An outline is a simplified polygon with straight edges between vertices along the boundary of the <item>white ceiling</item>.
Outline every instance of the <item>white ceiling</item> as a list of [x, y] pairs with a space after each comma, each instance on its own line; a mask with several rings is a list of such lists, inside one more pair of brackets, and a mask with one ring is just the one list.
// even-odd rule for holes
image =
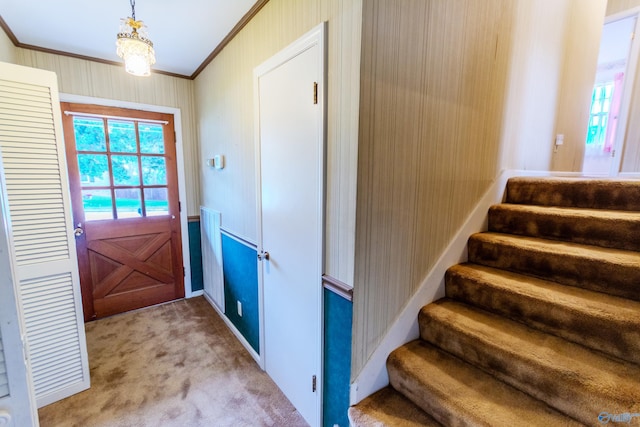
[[[0, 0], [0, 15], [20, 43], [112, 61], [120, 61], [115, 52], [115, 42], [121, 19], [131, 15], [131, 6], [129, 0]], [[144, 22], [147, 27], [149, 38], [153, 41], [157, 62], [153, 69], [189, 76], [195, 71], [256, 2], [256, 0], [135, 0], [136, 19]]]

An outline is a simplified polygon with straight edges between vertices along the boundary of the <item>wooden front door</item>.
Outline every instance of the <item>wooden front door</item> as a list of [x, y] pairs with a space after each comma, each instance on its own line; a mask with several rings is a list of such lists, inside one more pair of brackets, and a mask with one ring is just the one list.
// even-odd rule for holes
[[61, 102], [71, 192], [85, 321], [127, 311], [184, 297], [184, 274], [182, 255], [174, 126], [172, 115], [135, 110]]

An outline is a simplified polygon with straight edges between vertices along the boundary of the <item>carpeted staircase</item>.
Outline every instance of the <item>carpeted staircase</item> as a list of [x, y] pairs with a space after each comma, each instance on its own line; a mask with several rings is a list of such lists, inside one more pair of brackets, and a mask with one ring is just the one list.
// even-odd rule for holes
[[420, 338], [393, 351], [386, 362], [391, 385], [349, 409], [349, 418], [353, 427], [378, 426], [463, 425], [509, 426], [640, 425], [640, 246], [640, 181], [629, 181], [535, 178], [515, 178], [508, 181], [505, 203], [491, 207], [489, 214], [489, 231], [471, 236], [468, 243], [468, 262], [450, 268], [446, 275], [446, 298], [423, 307], [419, 314]]

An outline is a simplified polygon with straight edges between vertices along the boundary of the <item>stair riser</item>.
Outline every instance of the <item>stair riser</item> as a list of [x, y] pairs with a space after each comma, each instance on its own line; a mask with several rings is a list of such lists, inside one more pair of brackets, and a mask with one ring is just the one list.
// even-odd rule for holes
[[594, 425], [598, 414], [606, 408], [624, 412], [638, 405], [632, 397], [620, 396], [616, 399], [601, 394], [602, 390], [568, 372], [556, 369], [553, 363], [527, 358], [515, 349], [507, 349], [492, 345], [490, 340], [481, 341], [477, 336], [469, 335], [455, 328], [448, 322], [444, 322], [440, 319], [434, 319], [421, 313], [420, 320], [421, 338], [426, 341], [454, 355], [494, 376], [498, 379], [538, 399], [561, 412], [566, 414], [587, 425]]
[[499, 425], [510, 426], [515, 425], [546, 426], [553, 425], [572, 426], [578, 424], [550, 407], [498, 381], [487, 374], [428, 344], [413, 342], [393, 351], [386, 362], [391, 386], [421, 408], [444, 426], [482, 426]]
[[504, 209], [499, 206], [493, 206], [489, 211], [489, 231], [511, 234], [545, 238], [618, 249], [640, 251], [640, 221], [626, 220], [610, 220], [603, 218], [585, 218], [547, 214], [547, 215], [531, 212], [516, 212]]
[[595, 180], [581, 181], [563, 180], [557, 181], [551, 180], [511, 179], [507, 185], [507, 191], [506, 202], [509, 203], [567, 207], [636, 211], [640, 211], [640, 181], [621, 181], [614, 182], [603, 180]]
[[468, 248], [470, 262], [515, 272], [539, 277], [559, 283], [597, 291], [640, 301], [640, 266], [623, 265], [555, 252], [536, 252], [519, 247], [503, 244], [499, 242], [479, 241], [472, 236], [469, 241]]
[[355, 406], [348, 409], [349, 426], [354, 427], [391, 426], [414, 427], [443, 427], [437, 422], [422, 410], [391, 387], [387, 387], [370, 396]]
[[429, 383], [425, 384], [418, 381], [414, 377], [398, 374], [403, 369], [397, 367], [397, 361], [391, 360], [387, 364], [390, 380], [390, 385], [395, 389], [400, 391], [405, 397], [418, 406], [438, 422], [445, 426], [460, 427], [468, 425], [460, 416], [454, 408], [449, 408], [439, 403], [444, 398], [439, 391], [431, 388]]
[[555, 335], [596, 350], [636, 363], [640, 363], [640, 327], [633, 327], [616, 318], [603, 318], [583, 312], [578, 313], [562, 303], [536, 298], [507, 290], [503, 288], [496, 289], [491, 283], [483, 282], [465, 276], [456, 272], [448, 271], [445, 280], [447, 297], [472, 305], [525, 324], [541, 331]]

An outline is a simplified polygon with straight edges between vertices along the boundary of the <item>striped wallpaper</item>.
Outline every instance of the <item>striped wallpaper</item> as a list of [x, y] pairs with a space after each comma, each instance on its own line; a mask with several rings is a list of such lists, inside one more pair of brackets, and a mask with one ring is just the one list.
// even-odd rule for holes
[[256, 242], [256, 182], [255, 169], [253, 69], [321, 22], [328, 21], [328, 114], [327, 147], [326, 273], [348, 284], [353, 283], [358, 106], [360, 54], [361, 0], [271, 0], [195, 80], [199, 130], [201, 145], [201, 158], [210, 158], [217, 154], [226, 155], [226, 167], [222, 170], [204, 167], [201, 176], [203, 205], [221, 212], [223, 228], [249, 241]]
[[[197, 215], [200, 204], [221, 212], [223, 227], [250, 241], [256, 241], [253, 69], [320, 22], [328, 21], [328, 88], [326, 252], [325, 273], [355, 287], [352, 379], [357, 374], [473, 207], [502, 168], [575, 170], [581, 158], [577, 122], [584, 113], [566, 101], [583, 95], [588, 76], [579, 71], [593, 62], [591, 47], [607, 0], [536, 0], [535, 8], [529, 0], [442, 1], [434, 0], [271, 0], [194, 81], [159, 75], [137, 84], [118, 67], [16, 48], [17, 63], [57, 71], [61, 92], [176, 107], [182, 110], [185, 147], [189, 215]], [[552, 153], [552, 137], [562, 128], [569, 136], [559, 156]], [[225, 169], [217, 170], [204, 166], [204, 160], [218, 154], [226, 156]], [[582, 41], [575, 35], [591, 26]], [[572, 52], [570, 46], [583, 46]]]
[[191, 80], [158, 74], [153, 74], [147, 78], [141, 78], [128, 75], [123, 67], [19, 48], [17, 48], [17, 64], [53, 71], [57, 74], [60, 92], [70, 94], [178, 108], [181, 110], [185, 165], [185, 175], [187, 195], [186, 203], [188, 215], [198, 215], [200, 202], [199, 185], [199, 157], [193, 84]]
[[[572, 0], [567, 2], [569, 8], [565, 28], [564, 42], [565, 46], [563, 55], [564, 65], [560, 82], [560, 92], [557, 109], [555, 134], [564, 134], [564, 143], [553, 155], [551, 169], [555, 171], [569, 171], [578, 172], [582, 171], [582, 167], [593, 86], [595, 79], [599, 47], [607, 1], [603, 0]], [[548, 142], [553, 146], [553, 138]]]
[[16, 49], [13, 44], [4, 31], [0, 30], [0, 61], [5, 62], [14, 63], [15, 59]]
[[411, 297], [454, 234], [498, 173], [499, 146], [510, 48], [510, 24], [513, 20], [514, 8], [510, 0], [466, 1], [453, 2], [412, 0], [405, 1], [381, 0], [364, 2], [363, 12], [362, 68], [359, 154], [354, 306], [354, 341], [352, 359], [352, 379], [354, 378], [406, 302]]
[[[553, 162], [552, 143], [557, 126], [573, 125], [583, 113], [584, 106], [574, 107], [563, 100], [588, 96], [592, 89], [583, 83], [595, 74], [595, 67], [578, 69], [596, 58], [599, 41], [594, 35], [602, 29], [596, 25], [584, 39], [580, 50], [569, 52], [576, 42], [575, 31], [584, 31], [589, 24], [603, 19], [605, 0], [497, 0], [477, 1], [371, 0], [363, 3], [362, 58], [354, 296], [354, 315], [352, 379], [356, 377], [387, 331], [429, 272], [484, 192], [495, 179], [502, 167], [548, 170]], [[568, 160], [555, 165], [565, 171], [572, 167]], [[572, 72], [575, 83], [566, 84]], [[565, 152], [576, 149], [575, 145], [569, 145]]]
[[634, 8], [640, 6], [640, 0], [608, 0], [606, 8], [606, 15], [608, 16]]

